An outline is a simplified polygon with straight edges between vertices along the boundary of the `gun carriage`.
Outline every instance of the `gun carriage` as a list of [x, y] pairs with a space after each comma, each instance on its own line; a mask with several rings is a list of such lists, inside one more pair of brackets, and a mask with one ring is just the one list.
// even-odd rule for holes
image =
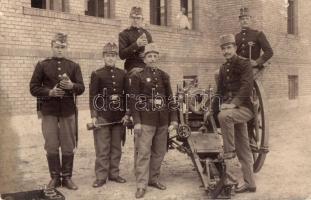
[[[226, 183], [227, 176], [226, 172], [226, 167], [223, 156], [223, 148], [221, 132], [217, 120], [217, 116], [213, 113], [212, 102], [218, 98], [214, 93], [212, 88], [204, 89], [198, 88], [195, 79], [189, 85], [177, 88], [178, 113], [179, 121], [178, 130], [173, 134], [171, 133], [168, 140], [168, 145], [169, 149], [176, 149], [181, 152], [187, 154], [191, 159], [202, 182], [205, 191], [213, 198], [231, 198], [231, 193], [232, 185]], [[266, 99], [263, 88], [257, 77], [264, 71], [261, 70], [254, 74], [255, 79], [252, 96], [252, 100], [254, 107], [254, 118], [248, 122], [248, 131], [250, 143], [254, 161], [253, 169], [255, 173], [259, 172], [263, 165], [268, 151], [268, 140], [269, 132]]]

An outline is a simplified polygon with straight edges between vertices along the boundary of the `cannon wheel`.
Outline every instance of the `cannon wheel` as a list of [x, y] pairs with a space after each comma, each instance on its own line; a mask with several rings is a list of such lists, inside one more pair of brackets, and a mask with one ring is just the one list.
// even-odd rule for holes
[[263, 165], [268, 151], [269, 130], [267, 104], [264, 89], [262, 85], [259, 80], [255, 80], [254, 83], [252, 99], [253, 100], [255, 117], [248, 123], [248, 131], [250, 142], [250, 146], [252, 151], [254, 162], [253, 166], [253, 170], [255, 173], [259, 172]]

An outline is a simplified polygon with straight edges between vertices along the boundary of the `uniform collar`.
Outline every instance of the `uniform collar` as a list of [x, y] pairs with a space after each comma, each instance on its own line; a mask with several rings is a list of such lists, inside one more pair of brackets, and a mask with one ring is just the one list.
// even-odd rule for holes
[[234, 56], [226, 61], [226, 64], [231, 64], [236, 62], [238, 58], [238, 57], [239, 56], [235, 55]]
[[60, 61], [66, 59], [63, 57], [52, 57], [53, 60]]
[[251, 28], [249, 27], [245, 28], [243, 28], [242, 27], [241, 32], [247, 32], [251, 30]]
[[117, 68], [115, 66], [111, 66], [105, 65], [104, 68], [109, 70]]
[[131, 25], [130, 30], [140, 30], [141, 28], [142, 27], [137, 28], [137, 27], [132, 26]]
[[147, 64], [145, 68], [151, 71], [157, 71], [159, 69], [156, 67], [152, 67], [148, 65]]

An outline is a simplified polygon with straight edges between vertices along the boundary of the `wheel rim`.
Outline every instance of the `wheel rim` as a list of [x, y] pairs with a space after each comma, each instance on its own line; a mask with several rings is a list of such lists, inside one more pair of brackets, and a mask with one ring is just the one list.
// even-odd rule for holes
[[257, 111], [258, 112], [254, 111], [255, 116], [257, 112], [257, 123], [258, 123], [257, 129], [254, 124], [254, 119], [255, 121], [256, 117], [248, 123], [248, 129], [249, 133], [250, 145], [251, 148], [254, 161], [253, 167], [254, 173], [259, 172], [262, 167], [264, 163], [267, 152], [268, 144], [268, 133], [269, 135], [268, 127], [268, 123], [267, 106], [265, 102], [265, 96], [263, 88], [259, 81], [255, 81], [254, 87], [253, 90], [253, 101], [256, 105], [257, 102]]

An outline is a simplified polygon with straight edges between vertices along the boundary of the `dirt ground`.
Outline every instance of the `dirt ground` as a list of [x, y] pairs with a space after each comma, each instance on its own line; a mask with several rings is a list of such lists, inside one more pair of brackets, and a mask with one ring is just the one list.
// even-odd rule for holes
[[[269, 199], [311, 200], [311, 135], [310, 131], [311, 117], [311, 108], [292, 109], [285, 111], [279, 111], [270, 115], [270, 150], [262, 170], [255, 176], [257, 184], [257, 193], [239, 194], [235, 195], [232, 199], [256, 199], [260, 200]], [[26, 133], [24, 134], [16, 134], [17, 130], [11, 127], [1, 126], [0, 167], [0, 193], [3, 193], [36, 189], [49, 181], [48, 170], [43, 147], [43, 140], [40, 131], [40, 123], [35, 120], [29, 120], [29, 122], [25, 122], [25, 128], [17, 129]], [[83, 126], [88, 120], [88, 114], [80, 116], [80, 139], [79, 148], [76, 155], [73, 178], [79, 187], [79, 190], [74, 192], [61, 188], [60, 191], [66, 196], [66, 200], [105, 200], [134, 199], [135, 187], [135, 180], [133, 170], [133, 136], [128, 134], [126, 146], [123, 149], [123, 156], [121, 162], [121, 175], [127, 179], [127, 183], [123, 184], [118, 184], [113, 182], [109, 182], [101, 188], [97, 189], [92, 188], [91, 185], [94, 179], [94, 161], [95, 157], [93, 139], [91, 132], [88, 132]], [[175, 150], [171, 150], [166, 156], [163, 164], [161, 178], [162, 182], [166, 184], [168, 188], [166, 191], [161, 191], [148, 187], [145, 199], [163, 200], [188, 199], [195, 200], [208, 199], [204, 190], [200, 187], [201, 183], [197, 174], [193, 169], [191, 161], [186, 155], [182, 154]]]

